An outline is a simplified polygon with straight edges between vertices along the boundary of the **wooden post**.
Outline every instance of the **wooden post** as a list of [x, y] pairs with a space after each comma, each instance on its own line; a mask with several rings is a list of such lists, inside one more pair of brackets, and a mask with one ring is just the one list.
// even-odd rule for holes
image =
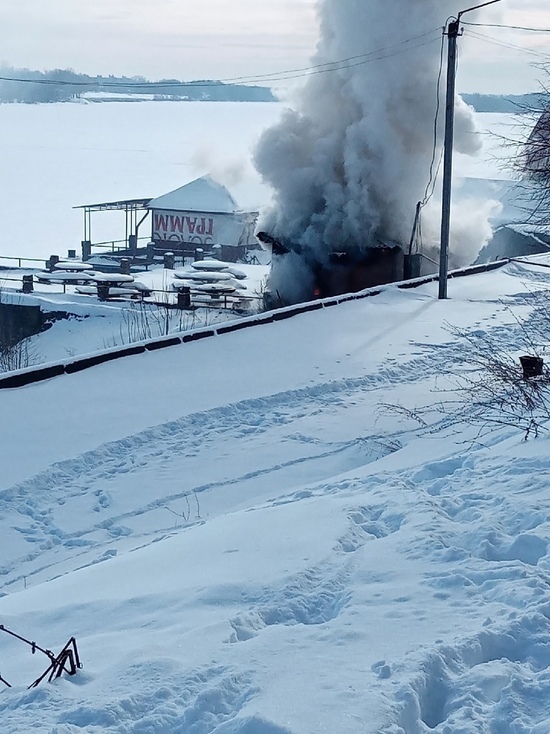
[[98, 299], [101, 301], [107, 301], [109, 297], [109, 293], [110, 289], [108, 284], [102, 283], [97, 283], [97, 289]]
[[22, 293], [27, 294], [32, 293], [34, 289], [33, 280], [33, 274], [27, 275], [22, 275]]
[[533, 377], [541, 376], [543, 373], [544, 359], [537, 356], [524, 355], [519, 357], [523, 372], [523, 378], [527, 380]]
[[83, 240], [81, 243], [82, 259], [83, 261], [87, 261], [91, 256], [91, 241], [89, 240]]
[[178, 290], [177, 297], [177, 307], [180, 309], [189, 309], [191, 306], [191, 295], [189, 287], [183, 287]]
[[49, 259], [46, 264], [46, 268], [51, 272], [55, 269], [55, 265], [59, 262], [60, 259], [58, 255], [51, 255]]

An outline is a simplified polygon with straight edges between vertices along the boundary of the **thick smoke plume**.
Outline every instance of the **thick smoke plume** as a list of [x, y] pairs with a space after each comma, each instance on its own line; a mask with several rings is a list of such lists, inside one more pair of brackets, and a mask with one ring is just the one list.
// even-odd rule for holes
[[[299, 250], [294, 279], [288, 276], [293, 264], [286, 263], [284, 274], [275, 287], [290, 300], [298, 300], [301, 287], [307, 292], [304, 262], [325, 263], [333, 250], [360, 251], [384, 242], [409, 244], [416, 204], [424, 198], [432, 159], [438, 76], [442, 51], [442, 32], [447, 18], [457, 12], [457, 0], [318, 0], [321, 35], [312, 63], [319, 71], [309, 76], [292, 109], [286, 112], [279, 124], [264, 133], [255, 154], [255, 166], [273, 190], [273, 208], [262, 217], [260, 228]], [[471, 109], [457, 99], [456, 112], [455, 149], [466, 154], [476, 154], [479, 144]], [[327, 63], [350, 58], [343, 68], [327, 71]], [[435, 165], [440, 157], [442, 137], [440, 133]], [[444, 91], [441, 87], [441, 104], [444, 111]], [[485, 227], [478, 245], [487, 237]]]

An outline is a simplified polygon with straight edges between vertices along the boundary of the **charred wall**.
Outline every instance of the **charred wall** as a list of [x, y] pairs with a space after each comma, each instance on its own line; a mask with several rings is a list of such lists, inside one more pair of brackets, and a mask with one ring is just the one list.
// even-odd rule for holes
[[331, 256], [329, 265], [319, 269], [316, 275], [318, 289], [322, 297], [334, 296], [357, 291], [382, 284], [397, 281], [403, 279], [404, 267], [404, 258], [403, 251], [398, 247], [386, 247], [382, 248], [370, 248], [363, 257], [357, 258], [344, 253], [335, 253]]

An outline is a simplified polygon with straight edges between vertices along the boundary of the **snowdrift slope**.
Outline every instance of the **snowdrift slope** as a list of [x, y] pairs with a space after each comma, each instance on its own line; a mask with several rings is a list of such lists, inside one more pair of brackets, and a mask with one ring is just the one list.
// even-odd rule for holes
[[530, 318], [534, 292], [548, 288], [545, 269], [512, 263], [498, 271], [450, 282], [450, 300], [437, 302], [435, 283], [407, 292], [391, 288], [382, 295], [217, 338], [129, 358], [23, 389], [0, 392], [3, 438], [0, 448], [1, 623], [55, 651], [75, 634], [85, 668], [75, 676], [27, 692], [26, 687], [46, 666], [23, 647], [0, 637], [0, 672], [14, 687], [0, 692], [0, 719], [3, 733], [268, 734], [471, 732], [550, 732], [550, 634], [548, 438], [525, 442], [514, 428], [492, 433], [482, 445], [471, 445], [476, 426], [439, 430], [443, 416], [434, 408], [429, 432], [380, 405], [401, 403], [411, 409], [441, 401], [439, 390], [453, 383], [447, 375], [469, 369], [465, 340], [449, 331], [450, 323], [515, 351], [525, 349], [517, 318]]

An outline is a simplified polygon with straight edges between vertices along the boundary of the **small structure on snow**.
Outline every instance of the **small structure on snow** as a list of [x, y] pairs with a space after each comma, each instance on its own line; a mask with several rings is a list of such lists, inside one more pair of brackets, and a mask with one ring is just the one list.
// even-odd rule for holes
[[204, 176], [166, 194], [151, 200], [148, 205], [152, 218], [152, 231], [151, 240], [158, 249], [177, 251], [199, 248], [210, 251], [214, 246], [219, 246], [218, 252], [222, 260], [233, 262], [243, 257], [249, 247], [256, 246], [254, 231], [258, 213], [245, 211], [239, 208], [233, 197], [225, 186], [216, 182], [209, 176]]
[[[96, 212], [118, 210], [125, 213], [125, 238], [118, 241], [122, 246], [110, 253], [120, 257], [131, 255], [172, 252], [179, 256], [192, 255], [195, 251], [214, 252], [225, 261], [234, 262], [244, 257], [249, 248], [257, 249], [257, 241], [253, 235], [258, 213], [241, 209], [227, 188], [208, 175], [199, 178], [156, 198], [123, 200], [80, 206], [84, 213], [84, 238], [82, 242], [82, 258], [87, 261], [92, 253], [92, 214]], [[150, 237], [140, 237], [140, 232], [148, 217], [150, 221]], [[150, 245], [140, 253], [139, 239], [146, 239]]]

